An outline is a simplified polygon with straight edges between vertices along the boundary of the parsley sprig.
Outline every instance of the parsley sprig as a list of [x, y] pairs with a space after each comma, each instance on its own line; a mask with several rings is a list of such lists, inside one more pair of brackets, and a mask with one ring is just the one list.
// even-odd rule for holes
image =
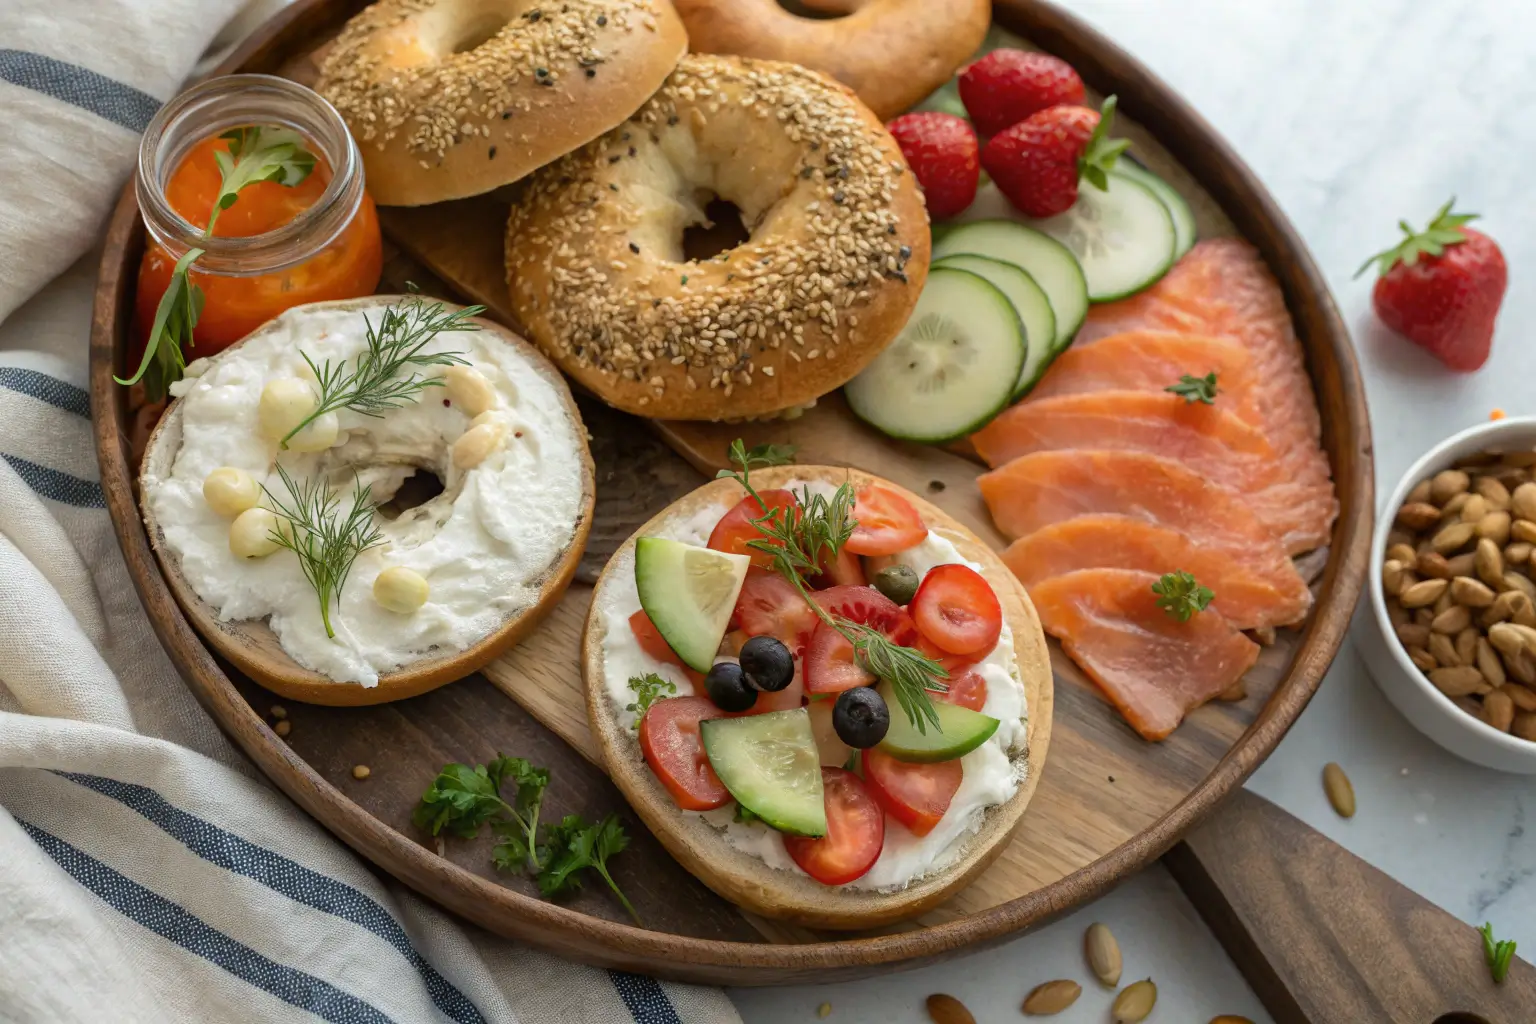
[[636, 694], [636, 700], [626, 706], [626, 710], [637, 715], [634, 727], [638, 729], [638, 723], [652, 704], [658, 700], [676, 694], [676, 685], [653, 672], [644, 675], [631, 677], [626, 685]]
[[308, 478], [297, 484], [280, 463], [276, 468], [289, 496], [286, 502], [263, 485], [271, 509], [283, 522], [269, 535], [274, 543], [293, 552], [298, 558], [302, 572], [316, 593], [327, 637], [336, 637], [330, 615], [332, 600], [338, 603], [347, 578], [356, 559], [361, 552], [382, 542], [383, 536], [375, 525], [371, 488], [355, 480], [351, 505], [345, 516], [341, 515], [341, 500], [323, 478]]
[[1516, 950], [1516, 942], [1512, 940], [1494, 940], [1491, 923], [1486, 923], [1478, 930], [1483, 938], [1485, 957], [1494, 983], [1502, 983], [1507, 976], [1511, 962]]
[[1212, 406], [1219, 391], [1216, 372], [1212, 371], [1203, 377], [1196, 377], [1190, 374], [1181, 375], [1179, 382], [1162, 389], [1166, 391], [1183, 397], [1188, 405], [1198, 401]]
[[386, 410], [398, 408], [416, 399], [425, 388], [444, 386], [442, 377], [425, 377], [413, 371], [407, 378], [400, 375], [408, 367], [468, 365], [460, 352], [424, 352], [425, 347], [440, 334], [479, 330], [478, 326], [469, 320], [486, 309], [478, 305], [447, 312], [442, 302], [427, 304], [414, 295], [400, 304], [385, 307], [377, 326], [365, 315], [367, 349], [350, 365], [346, 362], [317, 364], [307, 353], [299, 352], [316, 376], [320, 393], [315, 409], [281, 439], [280, 446], [286, 448], [289, 440], [321, 415], [345, 409], [370, 417], [381, 417]]
[[[219, 136], [230, 145], [214, 152], [221, 176], [220, 191], [201, 236], [211, 239], [219, 214], [234, 205], [242, 189], [258, 182], [275, 181], [286, 187], [296, 186], [309, 176], [317, 160], [304, 146], [301, 136], [289, 129], [266, 126], [251, 126], [234, 129]], [[124, 387], [144, 381], [148, 398], [153, 402], [165, 398], [170, 384], [181, 378], [186, 364], [185, 351], [194, 346], [194, 330], [205, 304], [205, 293], [189, 279], [191, 267], [207, 250], [193, 246], [175, 264], [167, 287], [158, 305], [140, 365], [130, 378], [113, 378]]]
[[[422, 796], [412, 816], [413, 824], [435, 836], [445, 833], [470, 840], [488, 823], [498, 839], [491, 854], [496, 869], [516, 873], [532, 871], [541, 894], [551, 899], [580, 890], [582, 870], [590, 868], [598, 873], [638, 925], [639, 916], [611, 875], [607, 861], [630, 844], [619, 818], [612, 813], [597, 823], [588, 823], [580, 815], [567, 815], [557, 823], [539, 825], [540, 810], [551, 777], [548, 769], [535, 767], [524, 758], [498, 756], [485, 765], [448, 764], [442, 768]], [[504, 783], [514, 783], [517, 789], [510, 802], [501, 794]]]
[[1199, 584], [1194, 575], [1181, 570], [1163, 575], [1151, 588], [1158, 598], [1155, 604], [1180, 622], [1186, 622], [1196, 613], [1204, 610], [1215, 596], [1213, 591]]
[[793, 445], [761, 445], [748, 450], [739, 437], [729, 446], [730, 458], [739, 470], [720, 469], [716, 477], [735, 479], [765, 512], [751, 522], [762, 536], [748, 541], [746, 545], [769, 556], [771, 568], [793, 585], [822, 622], [839, 631], [853, 646], [857, 662], [866, 671], [890, 683], [898, 703], [918, 732], [925, 735], [928, 725], [943, 732], [929, 692], [946, 692], [948, 673], [939, 664], [916, 650], [896, 644], [874, 628], [840, 617], [835, 619], [810, 596], [805, 577], [818, 574], [823, 566], [837, 557], [856, 527], [854, 489], [845, 481], [830, 498], [804, 488], [795, 495], [799, 509], [769, 508], [749, 480], [753, 467], [787, 464], [794, 457]]

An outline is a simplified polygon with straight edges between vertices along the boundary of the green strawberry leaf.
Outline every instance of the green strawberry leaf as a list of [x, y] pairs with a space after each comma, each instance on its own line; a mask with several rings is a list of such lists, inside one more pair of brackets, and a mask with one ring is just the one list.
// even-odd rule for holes
[[1468, 238], [1461, 227], [1480, 216], [1476, 214], [1461, 214], [1451, 212], [1456, 200], [1453, 196], [1434, 216], [1423, 232], [1416, 232], [1407, 221], [1399, 221], [1399, 227], [1405, 237], [1397, 245], [1373, 255], [1363, 263], [1354, 276], [1358, 278], [1374, 264], [1380, 276], [1385, 276], [1400, 263], [1411, 268], [1422, 257], [1437, 257], [1443, 254], [1445, 248], [1465, 242]]
[[1079, 177], [1100, 190], [1107, 191], [1109, 187], [1108, 171], [1112, 170], [1119, 157], [1130, 145], [1129, 140], [1108, 138], [1118, 103], [1117, 96], [1111, 95], [1105, 99], [1100, 112], [1100, 120], [1090, 137], [1078, 162]]

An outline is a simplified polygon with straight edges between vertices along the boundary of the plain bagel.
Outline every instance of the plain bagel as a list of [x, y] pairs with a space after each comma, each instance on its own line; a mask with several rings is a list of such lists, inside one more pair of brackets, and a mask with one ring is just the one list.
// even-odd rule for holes
[[950, 79], [957, 67], [969, 59], [982, 44], [991, 20], [991, 0], [804, 0], [804, 8], [844, 17], [813, 19], [792, 13], [775, 0], [672, 0], [685, 25], [694, 52], [732, 54], [797, 63], [825, 72], [851, 87], [884, 120], [903, 113]]
[[[616, 588], [633, 577], [635, 538], [662, 533], [668, 526], [727, 508], [741, 495], [740, 485], [731, 480], [714, 480], [683, 497], [645, 524], [615, 553], [595, 586], [583, 639], [583, 670], [589, 718], [610, 776], [647, 827], [688, 871], [727, 899], [752, 912], [812, 927], [843, 929], [870, 928], [908, 918], [931, 909], [971, 882], [1003, 851], [1034, 793], [1051, 739], [1053, 682], [1047, 645], [1036, 612], [1022, 586], [991, 549], [953, 517], [913, 493], [881, 480], [915, 507], [931, 530], [953, 544], [964, 559], [976, 565], [998, 595], [1012, 636], [1018, 676], [1024, 688], [1027, 713], [1024, 748], [1009, 752], [1021, 780], [1011, 799], [985, 810], [976, 830], [957, 838], [945, 862], [896, 891], [826, 886], [801, 873], [776, 869], [731, 844], [701, 815], [682, 812], [643, 758], [635, 733], [624, 724], [606, 682], [605, 641]], [[839, 484], [848, 479], [858, 488], [877, 478], [855, 469], [793, 465], [752, 471], [757, 487], [787, 487], [799, 481]]]
[[369, 190], [380, 204], [415, 206], [483, 193], [517, 180], [627, 119], [658, 88], [687, 48], [685, 33], [669, 0], [561, 0], [540, 5], [516, 0], [379, 0], [350, 20], [323, 59], [317, 90], [337, 107], [361, 146]]
[[[876, 356], [903, 327], [926, 281], [930, 250], [928, 222], [919, 189], [893, 139], [875, 116], [846, 89], [820, 74], [795, 65], [689, 54], [655, 97], [624, 125], [534, 175], [509, 219], [506, 253], [511, 305], [530, 337], [584, 386], [617, 408], [649, 417], [706, 420], [766, 416], [804, 405], [847, 382]], [[750, 238], [707, 260], [686, 260], [681, 244], [685, 228], [706, 222], [705, 205], [716, 196], [736, 204]]]

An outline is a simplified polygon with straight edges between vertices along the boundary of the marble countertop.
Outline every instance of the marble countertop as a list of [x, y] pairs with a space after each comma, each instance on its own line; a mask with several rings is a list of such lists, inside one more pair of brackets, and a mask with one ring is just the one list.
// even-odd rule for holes
[[[1526, 343], [1523, 329], [1536, 322], [1536, 291], [1520, 287], [1536, 256], [1536, 204], [1520, 196], [1523, 158], [1536, 157], [1536, 121], [1520, 105], [1536, 95], [1536, 4], [1407, 0], [1058, 0], [1090, 21], [1176, 88], [1226, 137], [1265, 183], [1307, 241], [1355, 337], [1371, 409], [1379, 492], [1384, 495], [1413, 461], [1436, 441], [1502, 408], [1512, 415], [1536, 413], [1536, 345]], [[1536, 778], [1504, 775], [1460, 761], [1434, 745], [1405, 722], [1376, 690], [1352, 642], [1347, 641], [1314, 701], [1248, 786], [1468, 923], [1492, 920], [1498, 933], [1536, 954], [1536, 832], [1526, 825], [1536, 804]], [[1127, 979], [1152, 975], [1160, 988], [1154, 1020], [1201, 1023], [1221, 1013], [1271, 1020], [1165, 871], [1158, 866], [1062, 921], [995, 949], [934, 967], [841, 985], [732, 991], [747, 1024], [817, 1019], [816, 1007], [830, 1001], [832, 1021], [926, 1022], [921, 1002], [930, 992], [952, 992], [982, 1021], [1017, 1019], [1022, 996], [1037, 983], [1061, 976], [1089, 981], [1080, 953], [1081, 932], [1094, 920], [1107, 922], [1121, 941]], [[1365, 257], [1393, 242], [1400, 217], [1420, 225], [1453, 193], [1503, 247], [1512, 279], [1489, 363], [1475, 375], [1456, 375], [1376, 324], [1370, 312], [1370, 280], [1351, 277]], [[1333, 815], [1318, 778], [1326, 761], [1339, 761], [1353, 780], [1360, 811], [1348, 822]], [[1053, 1019], [1064, 1024], [1106, 1021], [1110, 995], [1087, 984], [1077, 1006]]]

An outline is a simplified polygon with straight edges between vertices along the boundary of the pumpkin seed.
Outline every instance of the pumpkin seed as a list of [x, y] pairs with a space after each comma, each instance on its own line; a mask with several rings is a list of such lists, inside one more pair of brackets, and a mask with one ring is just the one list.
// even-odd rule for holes
[[1536, 483], [1525, 482], [1515, 488], [1511, 495], [1511, 510], [1518, 520], [1536, 520]]
[[1443, 633], [1436, 632], [1431, 634], [1426, 646], [1427, 651], [1437, 662], [1441, 666], [1458, 666], [1464, 664], [1450, 637]]
[[1430, 542], [1432, 550], [1443, 555], [1452, 554], [1472, 542], [1476, 531], [1475, 523], [1459, 522], [1440, 529], [1433, 537]]
[[1420, 671], [1426, 673], [1438, 667], [1438, 660], [1425, 649], [1417, 646], [1407, 648], [1408, 657]]
[[1418, 555], [1413, 567], [1419, 574], [1427, 578], [1444, 579], [1450, 579], [1453, 575], [1449, 562], [1444, 556], [1432, 551], [1427, 551]]
[[1432, 499], [1442, 506], [1456, 495], [1466, 492], [1470, 483], [1470, 477], [1466, 472], [1455, 469], [1448, 469], [1438, 473], [1431, 479], [1431, 489]]
[[975, 1018], [959, 999], [947, 994], [938, 993], [928, 996], [925, 1003], [927, 1011], [934, 1024], [975, 1024]]
[[1508, 732], [1512, 725], [1516, 709], [1510, 695], [1499, 689], [1495, 689], [1483, 696], [1483, 708], [1484, 720], [1492, 727], [1502, 732]]
[[1422, 580], [1407, 587], [1400, 593], [1400, 600], [1405, 608], [1417, 609], [1434, 604], [1442, 594], [1446, 592], [1448, 585], [1447, 581], [1436, 579]]
[[1115, 937], [1106, 925], [1096, 922], [1086, 930], [1084, 938], [1085, 957], [1092, 972], [1102, 985], [1112, 988], [1118, 984], [1123, 968], [1122, 954]]
[[1427, 503], [1409, 503], [1402, 506], [1396, 517], [1396, 523], [1405, 529], [1417, 532], [1426, 530], [1438, 523], [1441, 518], [1441, 510], [1434, 505]]
[[1510, 589], [1503, 585], [1505, 568], [1501, 549], [1492, 540], [1480, 539], [1474, 553], [1474, 562], [1477, 575], [1481, 580], [1496, 591]]
[[[1503, 686], [1507, 678], [1503, 663], [1498, 654], [1489, 642], [1486, 637], [1480, 637], [1477, 641], [1474, 663], [1483, 676], [1492, 686]], [[1536, 699], [1535, 693], [1532, 698]]]
[[1352, 784], [1342, 768], [1334, 762], [1330, 762], [1325, 765], [1322, 775], [1323, 785], [1328, 799], [1333, 808], [1340, 817], [1352, 819], [1356, 810], [1356, 802]]
[[1448, 696], [1455, 697], [1486, 693], [1491, 688], [1478, 670], [1471, 666], [1450, 666], [1434, 669], [1428, 673], [1429, 680], [1440, 690]]
[[1082, 991], [1081, 987], [1077, 982], [1065, 979], [1058, 979], [1036, 986], [1023, 1000], [1022, 1011], [1025, 1015], [1038, 1016], [1047, 1016], [1060, 1013], [1075, 1003]]
[[1511, 502], [1511, 494], [1507, 487], [1495, 477], [1485, 475], [1480, 477], [1473, 483], [1473, 488], [1476, 493], [1484, 497], [1491, 509], [1500, 511], [1509, 509]]
[[1118, 1024], [1138, 1024], [1149, 1016], [1156, 1004], [1157, 992], [1155, 984], [1148, 978], [1129, 985], [1118, 994], [1111, 1007], [1112, 1019]]
[[1496, 594], [1490, 587], [1478, 580], [1465, 576], [1457, 576], [1450, 581], [1450, 592], [1456, 603], [1472, 608], [1485, 608], [1493, 604]]

